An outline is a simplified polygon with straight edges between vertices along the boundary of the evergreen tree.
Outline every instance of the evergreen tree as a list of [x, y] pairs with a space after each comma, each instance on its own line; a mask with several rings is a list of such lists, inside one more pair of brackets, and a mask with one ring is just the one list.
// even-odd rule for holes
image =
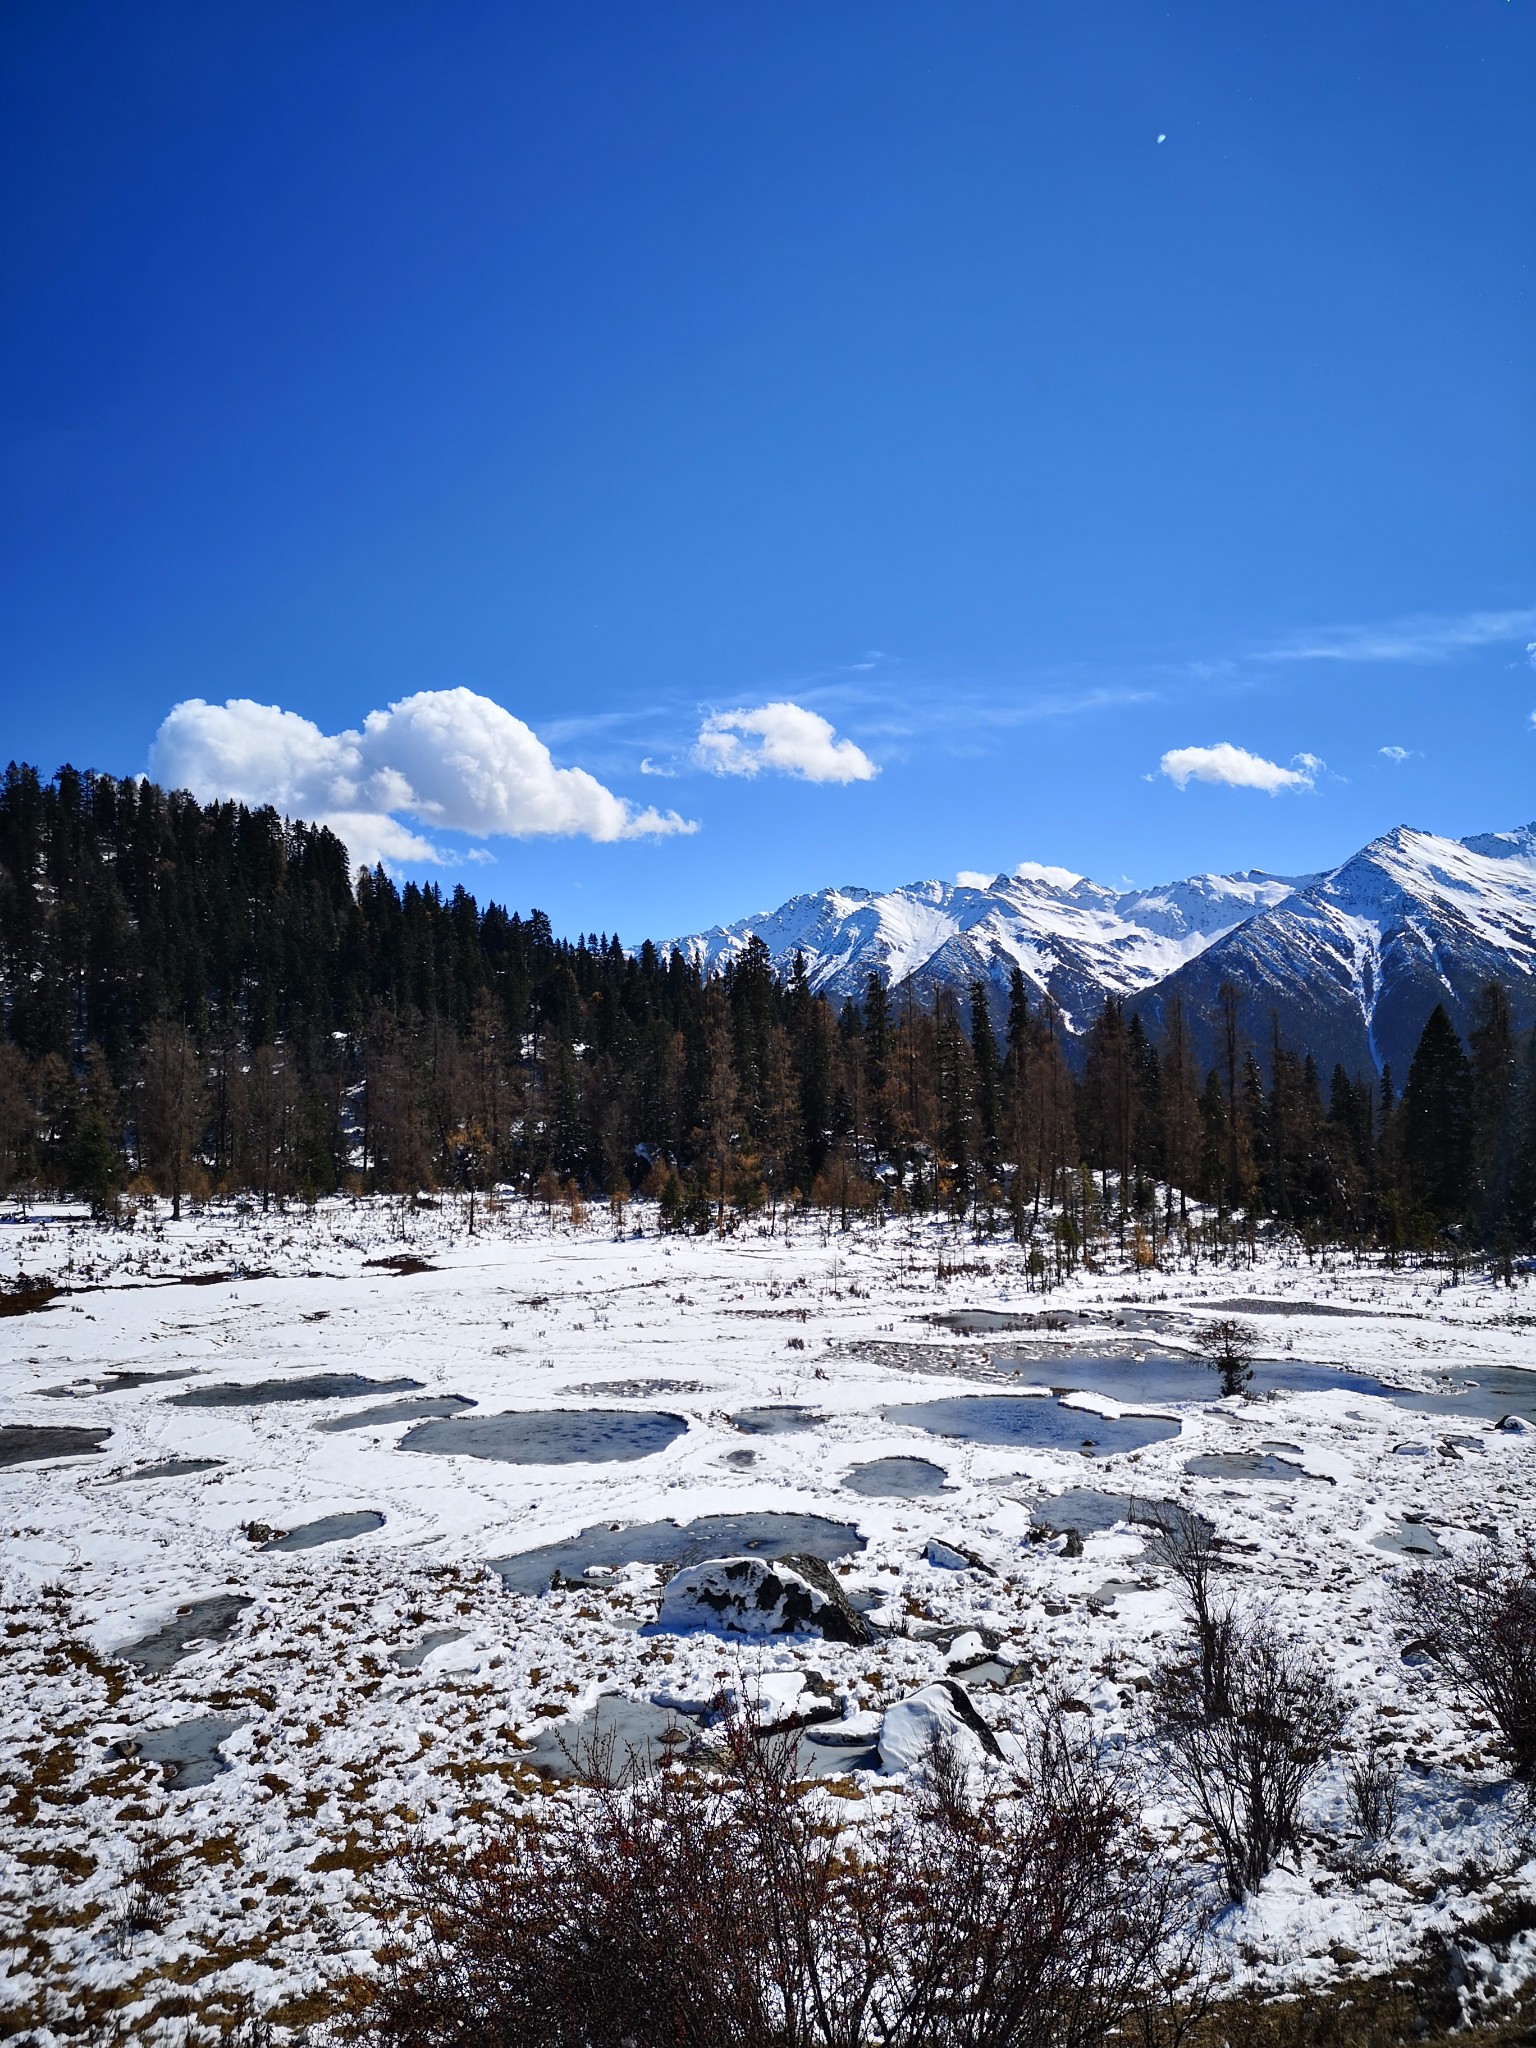
[[1411, 1063], [1403, 1099], [1403, 1145], [1411, 1195], [1416, 1212], [1432, 1227], [1444, 1227], [1464, 1220], [1471, 1208], [1474, 1141], [1472, 1068], [1443, 1004], [1437, 1004], [1427, 1021]]

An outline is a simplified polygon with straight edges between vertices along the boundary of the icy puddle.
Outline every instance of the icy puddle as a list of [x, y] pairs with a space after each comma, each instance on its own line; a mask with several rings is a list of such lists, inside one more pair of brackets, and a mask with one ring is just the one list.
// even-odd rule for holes
[[747, 1433], [774, 1435], [791, 1433], [815, 1427], [826, 1419], [824, 1415], [802, 1405], [748, 1407], [735, 1412], [729, 1418], [733, 1426]]
[[380, 1428], [406, 1421], [452, 1416], [477, 1404], [468, 1396], [445, 1395], [410, 1399], [360, 1411], [353, 1411], [317, 1422], [314, 1426], [318, 1432], [333, 1433], [372, 1427]]
[[465, 1639], [470, 1632], [461, 1628], [447, 1628], [430, 1632], [412, 1644], [400, 1647], [391, 1653], [391, 1660], [402, 1670], [419, 1670], [435, 1651]]
[[672, 1414], [592, 1409], [575, 1411], [512, 1411], [420, 1423], [403, 1437], [398, 1447], [402, 1451], [471, 1456], [515, 1464], [545, 1464], [631, 1462], [658, 1453], [686, 1432], [686, 1419]]
[[220, 1468], [225, 1461], [214, 1458], [186, 1458], [165, 1460], [113, 1475], [104, 1483], [118, 1485], [158, 1479], [182, 1477]]
[[383, 1513], [375, 1510], [336, 1513], [299, 1526], [260, 1545], [263, 1551], [292, 1552], [310, 1549], [362, 1535], [382, 1527], [386, 1519]]
[[1297, 1463], [1267, 1451], [1250, 1452], [1223, 1452], [1200, 1455], [1187, 1460], [1184, 1469], [1194, 1477], [1249, 1479], [1294, 1482], [1316, 1480], [1317, 1475], [1308, 1473]]
[[536, 1593], [547, 1591], [556, 1573], [567, 1580], [580, 1580], [590, 1569], [618, 1569], [633, 1563], [685, 1566], [737, 1555], [787, 1556], [803, 1552], [828, 1561], [865, 1548], [865, 1540], [854, 1526], [814, 1515], [798, 1513], [744, 1512], [703, 1517], [686, 1524], [664, 1521], [615, 1528], [603, 1523], [583, 1529], [576, 1537], [489, 1563], [510, 1591]]
[[961, 1396], [883, 1409], [885, 1421], [960, 1440], [991, 1445], [1024, 1446], [1103, 1457], [1141, 1448], [1179, 1435], [1180, 1423], [1168, 1417], [1135, 1415], [1110, 1418], [1067, 1406], [1046, 1396]]
[[108, 1428], [12, 1424], [0, 1426], [0, 1468], [26, 1463], [99, 1452], [111, 1434]]
[[118, 1747], [123, 1753], [161, 1764], [168, 1789], [189, 1789], [206, 1784], [230, 1767], [221, 1753], [222, 1745], [248, 1723], [211, 1714], [194, 1718], [166, 1729], [147, 1732], [125, 1740]]
[[672, 1710], [623, 1695], [602, 1695], [591, 1710], [573, 1721], [556, 1721], [543, 1727], [521, 1760], [544, 1777], [569, 1780], [594, 1774], [605, 1777], [611, 1772], [618, 1782], [630, 1783], [654, 1770], [662, 1760], [697, 1755], [701, 1745], [698, 1727]]
[[369, 1395], [412, 1391], [421, 1388], [422, 1382], [406, 1377], [382, 1381], [351, 1373], [320, 1373], [284, 1380], [266, 1380], [247, 1383], [216, 1383], [197, 1387], [168, 1398], [167, 1405], [200, 1408], [219, 1408], [339, 1399], [354, 1399]]
[[945, 1469], [921, 1458], [893, 1456], [854, 1467], [842, 1480], [843, 1486], [859, 1494], [872, 1497], [921, 1498], [938, 1494], [944, 1490], [948, 1476]]
[[114, 1652], [118, 1658], [149, 1674], [161, 1674], [194, 1650], [224, 1643], [232, 1636], [242, 1611], [253, 1603], [249, 1597], [225, 1594], [186, 1604], [159, 1630]]
[[1390, 1554], [1415, 1559], [1442, 1559], [1447, 1555], [1431, 1528], [1404, 1520], [1390, 1526], [1372, 1539], [1373, 1546]]
[[39, 1390], [45, 1397], [58, 1399], [85, 1398], [95, 1395], [135, 1390], [144, 1386], [193, 1378], [196, 1368], [188, 1367], [154, 1372], [128, 1369], [112, 1369], [97, 1375], [84, 1375], [72, 1382]]

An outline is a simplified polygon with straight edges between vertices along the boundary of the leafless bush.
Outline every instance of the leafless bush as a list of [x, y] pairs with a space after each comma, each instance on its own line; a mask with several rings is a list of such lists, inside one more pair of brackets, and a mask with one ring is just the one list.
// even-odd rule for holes
[[1335, 1749], [1345, 1709], [1331, 1676], [1310, 1657], [1286, 1645], [1268, 1622], [1228, 1609], [1213, 1616], [1219, 1683], [1213, 1690], [1199, 1639], [1187, 1646], [1191, 1654], [1164, 1665], [1154, 1679], [1153, 1699], [1162, 1753], [1170, 1776], [1216, 1838], [1231, 1898], [1238, 1900], [1260, 1884], [1284, 1852], [1295, 1847], [1298, 1809], [1305, 1789]]
[[1216, 1601], [1212, 1580], [1219, 1570], [1219, 1540], [1210, 1522], [1172, 1502], [1137, 1503], [1133, 1519], [1153, 1532], [1153, 1558], [1170, 1568], [1186, 1600], [1196, 1638], [1203, 1712], [1211, 1718], [1227, 1710], [1225, 1663], [1231, 1626], [1227, 1609]]
[[1350, 1760], [1347, 1779], [1350, 1809], [1359, 1833], [1369, 1842], [1382, 1842], [1392, 1834], [1398, 1816], [1400, 1793], [1400, 1762], [1391, 1751], [1373, 1745]]
[[1253, 1367], [1259, 1341], [1258, 1333], [1252, 1324], [1237, 1318], [1220, 1318], [1196, 1332], [1195, 1342], [1209, 1364], [1220, 1373], [1223, 1396], [1234, 1396], [1242, 1393], [1253, 1377]]
[[977, 1783], [951, 1755], [936, 1749], [917, 1789], [880, 1817], [795, 1781], [793, 1744], [739, 1725], [727, 1731], [721, 1769], [707, 1773], [669, 1767], [627, 1791], [611, 1783], [515, 1824], [485, 1851], [460, 1865], [440, 1856], [415, 1859], [406, 1906], [415, 1926], [404, 1961], [381, 1979], [357, 2038], [385, 2048], [864, 2048], [1095, 2048], [1151, 1994], [1183, 1924], [1177, 1896], [1132, 1839], [1129, 1811], [1112, 1777], [1052, 1727], [1041, 1733], [1027, 1772]]
[[181, 1877], [176, 1855], [163, 1841], [153, 1835], [142, 1840], [118, 1894], [111, 1926], [113, 1946], [120, 1957], [130, 1953], [137, 1934], [163, 1932], [181, 1888]]
[[1489, 1541], [1468, 1561], [1420, 1569], [1408, 1581], [1401, 1597], [1410, 1629], [1433, 1653], [1462, 1692], [1496, 1724], [1516, 1778], [1536, 1785], [1536, 1551], [1528, 1544], [1518, 1547]]

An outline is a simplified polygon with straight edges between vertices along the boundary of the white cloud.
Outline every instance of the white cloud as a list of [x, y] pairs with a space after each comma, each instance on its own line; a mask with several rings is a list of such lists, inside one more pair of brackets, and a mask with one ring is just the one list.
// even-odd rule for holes
[[1299, 766], [1285, 767], [1225, 741], [1209, 747], [1188, 747], [1167, 751], [1160, 760], [1160, 772], [1184, 790], [1192, 780], [1238, 788], [1256, 789], [1273, 795], [1285, 790], [1310, 789], [1324, 764], [1315, 755], [1303, 754], [1294, 757]]
[[848, 783], [872, 779], [880, 771], [854, 742], [836, 738], [834, 727], [822, 716], [789, 701], [777, 701], [752, 709], [742, 708], [709, 716], [702, 725], [692, 753], [697, 764], [721, 775], [755, 776], [766, 769], [818, 783]]
[[992, 875], [980, 871], [968, 870], [957, 871], [955, 881], [957, 887], [981, 890], [989, 889], [996, 878]]
[[1536, 608], [1471, 613], [1455, 617], [1420, 615], [1381, 625], [1349, 625], [1317, 631], [1265, 652], [1263, 659], [1287, 661], [1342, 660], [1380, 662], [1437, 661], [1471, 649], [1522, 639], [1536, 627]]
[[1059, 889], [1069, 889], [1084, 880], [1081, 875], [1064, 867], [1021, 860], [1012, 872], [1017, 879], [1038, 881]]
[[159, 728], [150, 752], [150, 770], [155, 779], [200, 797], [274, 805], [291, 815], [325, 823], [344, 839], [358, 864], [445, 861], [450, 855], [400, 822], [400, 816], [479, 838], [563, 835], [610, 841], [694, 831], [697, 826], [672, 812], [638, 810], [581, 769], [556, 767], [547, 748], [530, 727], [489, 698], [459, 688], [421, 692], [367, 715], [362, 728], [329, 735], [301, 715], [240, 698], [215, 706], [195, 697], [175, 705]]
[[1400, 765], [1411, 757], [1412, 751], [1399, 745], [1384, 745], [1378, 751], [1380, 756], [1395, 765]]

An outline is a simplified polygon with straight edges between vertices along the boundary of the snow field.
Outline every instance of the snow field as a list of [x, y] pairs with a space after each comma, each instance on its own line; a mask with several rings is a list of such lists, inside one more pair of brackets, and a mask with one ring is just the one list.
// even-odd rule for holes
[[[1117, 1456], [966, 1443], [884, 1421], [882, 1409], [933, 1397], [1049, 1384], [1054, 1357], [1177, 1352], [1210, 1309], [1235, 1297], [1366, 1310], [1357, 1316], [1255, 1313], [1265, 1351], [1428, 1388], [1439, 1374], [1536, 1365], [1525, 1294], [1270, 1252], [1254, 1267], [1086, 1274], [1042, 1302], [1009, 1245], [973, 1246], [936, 1224], [718, 1239], [615, 1238], [600, 1211], [582, 1228], [506, 1201], [469, 1237], [463, 1213], [381, 1200], [265, 1216], [233, 1207], [109, 1232], [66, 1213], [0, 1227], [0, 1281], [45, 1274], [68, 1289], [42, 1312], [0, 1319], [0, 1424], [110, 1428], [101, 1453], [0, 1469], [4, 1572], [0, 1874], [0, 2015], [41, 2042], [69, 2039], [73, 2015], [117, 2012], [149, 2041], [252, 2002], [297, 2025], [384, 1937], [378, 1890], [402, 1837], [470, 1838], [512, 1803], [562, 1796], [529, 1768], [529, 1745], [576, 1724], [604, 1693], [695, 1712], [729, 1689], [785, 1714], [831, 1696], [849, 1736], [875, 1741], [886, 1708], [987, 1653], [1018, 1682], [972, 1686], [971, 1699], [1000, 1734], [1023, 1727], [1049, 1691], [1094, 1740], [1139, 1755], [1146, 1676], [1175, 1639], [1180, 1609], [1139, 1532], [1123, 1524], [1069, 1547], [1031, 1526], [1041, 1501], [1078, 1486], [1185, 1501], [1231, 1542], [1232, 1585], [1325, 1656], [1355, 1704], [1350, 1739], [1384, 1734], [1404, 1764], [1404, 1810], [1391, 1844], [1369, 1854], [1351, 1831], [1342, 1758], [1311, 1796], [1305, 1854], [1214, 1928], [1211, 1969], [1287, 1982], [1394, 1962], [1434, 1927], [1453, 1933], [1530, 1890], [1536, 1870], [1496, 1753], [1428, 1665], [1403, 1661], [1391, 1590], [1411, 1561], [1376, 1544], [1422, 1519], [1448, 1555], [1531, 1529], [1532, 1434], [1337, 1390], [1218, 1401], [1146, 1404], [1181, 1421], [1180, 1436]], [[653, 1633], [661, 1577], [647, 1565], [537, 1597], [509, 1592], [487, 1562], [608, 1524], [746, 1511], [810, 1513], [857, 1525], [866, 1547], [838, 1561], [843, 1588], [894, 1633], [872, 1644]], [[677, 1415], [688, 1427], [662, 1451], [627, 1463], [522, 1465], [396, 1449], [411, 1420], [323, 1432], [346, 1412], [452, 1393], [488, 1412], [597, 1408]], [[177, 1405], [174, 1396], [214, 1384], [290, 1381], [324, 1371], [421, 1382], [420, 1392], [221, 1408]], [[192, 1603], [224, 1593], [249, 1599], [228, 1633], [155, 1673], [119, 1656]], [[211, 1716], [236, 1724], [206, 1781], [178, 1788], [133, 1746], [147, 1735]], [[919, 1456], [947, 1471], [947, 1492], [914, 1499], [865, 1497], [841, 1483], [856, 1463]], [[121, 1928], [128, 1874], [146, 1843], [170, 1847], [176, 1884], [149, 1928]], [[384, 1514], [375, 1532], [308, 1551], [272, 1552], [251, 1537], [362, 1509]], [[1207, 1867], [1201, 1831], [1148, 1780], [1146, 1826], [1157, 1852]], [[937, 1312], [1066, 1312], [1061, 1334], [952, 1335]], [[1279, 1444], [1294, 1478], [1194, 1478], [1187, 1459]], [[899, 1794], [900, 1776], [855, 1767], [827, 1781], [851, 1811]], [[730, 1414], [782, 1403], [824, 1419], [787, 1433], [743, 1432]], [[1491, 1985], [1517, 1964], [1461, 1934], [1471, 1973]], [[141, 1466], [203, 1458], [211, 1470], [120, 1483]], [[1006, 1378], [987, 1361], [1009, 1349], [1039, 1358], [1039, 1370]], [[1080, 1394], [1086, 1432], [1117, 1403]], [[411, 1669], [396, 1654], [456, 1631]], [[114, 1386], [112, 1372], [187, 1375]]]

